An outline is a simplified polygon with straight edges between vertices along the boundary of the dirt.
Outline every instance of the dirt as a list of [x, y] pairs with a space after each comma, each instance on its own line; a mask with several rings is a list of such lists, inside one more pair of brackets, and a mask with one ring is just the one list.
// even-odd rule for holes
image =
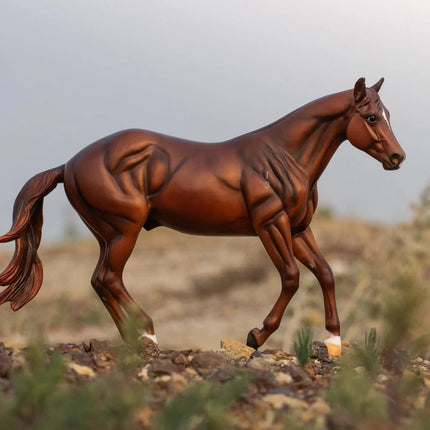
[[[135, 364], [131, 374], [132, 378], [147, 384], [152, 399], [144, 416], [139, 417], [141, 428], [152, 428], [153, 419], [170, 398], [184, 391], [193, 384], [206, 380], [218, 385], [225, 384], [238, 374], [252, 375], [246, 388], [235, 407], [230, 411], [229, 422], [236, 428], [248, 429], [252, 428], [271, 429], [281, 428], [283, 413], [287, 410], [297, 410], [302, 420], [312, 423], [320, 418], [326, 419], [330, 413], [330, 408], [321, 396], [321, 390], [327, 386], [329, 379], [336, 367], [336, 361], [320, 350], [323, 346], [316, 344], [313, 357], [304, 369], [297, 365], [297, 361], [294, 355], [280, 350], [266, 350], [261, 353], [254, 351], [250, 356], [245, 346], [233, 340], [225, 340], [231, 348], [215, 350], [171, 350], [163, 351], [156, 357], [144, 357]], [[121, 351], [113, 348], [110, 342], [93, 339], [87, 344], [57, 344], [46, 348], [45, 352], [47, 357], [55, 353], [61, 355], [68, 365], [67, 378], [69, 384], [88, 383], [115, 371], [117, 367], [117, 358]], [[0, 385], [6, 393], [13, 391], [13, 385], [9, 379], [12, 370], [25, 365], [25, 348], [0, 344]]]
[[[227, 408], [224, 425], [237, 429], [280, 430], [285, 428], [352, 429], [378, 428], [403, 429], [412, 410], [406, 407], [395, 412], [390, 421], [372, 421], [372, 417], [361, 416], [359, 421], [352, 414], [345, 414], [328, 402], [326, 394], [332, 380], [341, 368], [341, 358], [329, 356], [323, 342], [313, 342], [309, 362], [303, 367], [299, 366], [295, 355], [282, 350], [266, 349], [260, 352], [231, 339], [223, 339], [223, 347], [216, 350], [186, 349], [163, 350], [149, 356], [147, 351], [138, 355], [127, 346], [113, 347], [110, 342], [93, 339], [87, 344], [61, 343], [45, 347], [45, 361], [48, 362], [53, 355], [61, 356], [67, 366], [65, 380], [70, 385], [90, 384], [99, 379], [118, 373], [120, 367], [133, 356], [126, 372], [122, 369], [121, 376], [124, 385], [131, 385], [137, 382], [146, 385], [146, 402], [134, 412], [133, 422], [136, 427], [145, 430], [158, 428], [167, 404], [173, 399], [183, 398], [189, 389], [207, 381], [218, 391], [235, 381], [245, 381], [243, 389]], [[396, 407], [397, 393], [391, 389], [403, 375], [418, 375], [421, 383], [414, 402], [420, 401], [423, 407], [428, 394], [430, 377], [430, 362], [422, 359], [410, 360], [406, 355], [402, 361], [392, 354], [392, 360], [383, 360], [383, 365], [374, 379], [379, 391], [388, 397], [390, 403]], [[0, 391], [7, 396], [13, 395], [15, 387], [11, 375], [27, 365], [26, 348], [0, 343]], [[186, 414], [191, 412], [184, 405], [176, 419], [190, 419]], [[197, 405], [191, 405], [193, 415], [200, 413]], [[363, 369], [355, 368], [353, 373], [360, 374]]]

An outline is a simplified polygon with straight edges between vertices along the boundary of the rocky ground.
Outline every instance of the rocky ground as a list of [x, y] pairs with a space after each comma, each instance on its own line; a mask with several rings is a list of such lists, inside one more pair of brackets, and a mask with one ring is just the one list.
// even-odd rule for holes
[[[389, 357], [382, 358], [382, 365], [371, 377], [372, 387], [387, 401], [388, 415], [378, 415], [369, 405], [357, 414], [352, 404], [350, 408], [335, 400], [337, 394], [347, 396], [344, 392], [329, 394], [333, 378], [342, 371], [342, 359], [328, 356], [325, 344], [313, 342], [309, 362], [303, 367], [299, 366], [295, 355], [281, 350], [264, 350], [260, 352], [232, 340], [222, 340], [220, 350], [172, 350], [159, 352], [154, 347], [151, 354], [137, 355], [125, 346], [114, 348], [110, 342], [92, 339], [88, 344], [59, 344], [45, 348], [43, 361], [49, 369], [54, 356], [61, 357], [65, 364], [62, 384], [73, 386], [90, 385], [119, 374], [123, 384], [135, 390], [145, 389], [131, 412], [131, 423], [128, 428], [153, 429], [229, 429], [385, 429], [426, 428], [420, 415], [426, 406], [430, 383], [430, 362], [419, 358], [412, 361], [403, 353], [391, 353]], [[28, 355], [27, 348], [5, 345], [0, 343], [0, 383], [3, 399], [17, 397], [20, 390], [17, 375], [34, 366], [34, 358]], [[32, 419], [37, 420], [40, 410], [22, 420], [21, 414], [25, 413], [19, 410], [15, 414], [15, 428], [40, 428], [31, 426]], [[407, 381], [410, 386], [413, 379], [414, 385], [413, 397], [400, 397], [401, 381]], [[371, 370], [358, 365], [351, 370], [357, 376]], [[374, 391], [364, 392], [355, 388], [355, 396], [374, 396]], [[358, 398], [359, 408], [368, 400], [377, 403], [378, 397], [368, 399]], [[352, 385], [356, 383], [354, 376], [346, 381]], [[126, 428], [108, 424], [105, 428]], [[109, 406], [103, 404], [103, 415]], [[350, 348], [343, 346], [347, 356]], [[32, 378], [37, 377], [37, 371], [33, 371]], [[358, 383], [365, 384], [365, 378]], [[39, 393], [43, 398], [43, 390]]]

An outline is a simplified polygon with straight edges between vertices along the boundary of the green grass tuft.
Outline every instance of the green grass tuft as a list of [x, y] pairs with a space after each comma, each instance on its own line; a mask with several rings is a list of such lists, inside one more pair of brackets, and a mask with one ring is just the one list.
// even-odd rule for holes
[[303, 367], [307, 364], [311, 353], [312, 339], [312, 330], [309, 326], [305, 326], [300, 329], [296, 332], [296, 339], [293, 344], [295, 353], [300, 366]]

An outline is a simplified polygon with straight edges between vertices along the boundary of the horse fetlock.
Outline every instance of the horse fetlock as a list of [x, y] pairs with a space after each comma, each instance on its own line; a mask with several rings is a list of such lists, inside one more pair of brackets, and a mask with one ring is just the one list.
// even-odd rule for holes
[[328, 318], [326, 321], [325, 327], [328, 332], [333, 336], [339, 336], [340, 334], [340, 325], [338, 317], [336, 316], [337, 317]]

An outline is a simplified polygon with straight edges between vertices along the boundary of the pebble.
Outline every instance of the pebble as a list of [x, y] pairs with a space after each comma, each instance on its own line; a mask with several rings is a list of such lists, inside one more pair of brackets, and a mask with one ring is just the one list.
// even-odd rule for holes
[[315, 402], [310, 405], [310, 410], [316, 414], [321, 414], [326, 415], [331, 412], [329, 411], [331, 410], [330, 406], [326, 403], [324, 399], [321, 398], [317, 398]]
[[235, 360], [240, 358], [244, 358], [248, 359], [255, 353], [255, 349], [247, 346], [235, 340], [229, 339], [224, 339], [220, 341], [221, 349], [225, 351], [229, 357]]
[[263, 397], [263, 401], [269, 403], [272, 407], [276, 409], [280, 409], [286, 406], [293, 409], [307, 409], [308, 405], [306, 401], [292, 397], [281, 394], [268, 394]]
[[248, 367], [255, 370], [268, 371], [271, 369], [271, 363], [264, 358], [254, 358], [248, 361]]
[[187, 387], [188, 389], [188, 382], [184, 376], [180, 373], [174, 373], [170, 375], [171, 377], [170, 384], [171, 384], [170, 388], [173, 393], [178, 393], [184, 391]]
[[148, 380], [149, 380], [149, 365], [147, 365], [141, 369], [137, 375], [138, 378], [144, 382]]
[[283, 372], [276, 372], [275, 375], [276, 382], [281, 385], [288, 385], [293, 383], [293, 379], [291, 375], [287, 373]]
[[201, 375], [206, 376], [216, 372], [216, 370], [224, 366], [231, 364], [231, 359], [224, 352], [202, 351], [195, 354], [191, 362], [192, 365]]
[[92, 368], [87, 366], [81, 365], [74, 362], [68, 362], [68, 367], [74, 371], [77, 375], [81, 376], [85, 376], [91, 378], [95, 377], [97, 375], [96, 374]]

